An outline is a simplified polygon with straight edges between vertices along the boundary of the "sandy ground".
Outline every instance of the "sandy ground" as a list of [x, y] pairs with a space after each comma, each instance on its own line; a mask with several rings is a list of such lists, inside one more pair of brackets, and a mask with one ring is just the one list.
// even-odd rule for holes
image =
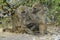
[[18, 34], [6, 32], [2, 32], [2, 28], [0, 28], [0, 40], [60, 40], [60, 34], [47, 35], [43, 36], [40, 35], [39, 37], [37, 36], [25, 34]]

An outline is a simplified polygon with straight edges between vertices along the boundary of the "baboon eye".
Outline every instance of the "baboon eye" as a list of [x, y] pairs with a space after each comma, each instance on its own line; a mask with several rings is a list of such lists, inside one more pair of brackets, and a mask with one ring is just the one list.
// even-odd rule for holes
[[25, 11], [20, 12], [23, 13], [25, 13]]

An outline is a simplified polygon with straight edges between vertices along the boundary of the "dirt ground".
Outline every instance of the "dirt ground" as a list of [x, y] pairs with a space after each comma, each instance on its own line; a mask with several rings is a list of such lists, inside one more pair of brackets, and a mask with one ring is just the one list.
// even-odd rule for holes
[[43, 36], [39, 35], [39, 36], [32, 35], [24, 34], [19, 34], [6, 32], [2, 32], [2, 28], [0, 28], [0, 40], [60, 40], [60, 34], [47, 35]]

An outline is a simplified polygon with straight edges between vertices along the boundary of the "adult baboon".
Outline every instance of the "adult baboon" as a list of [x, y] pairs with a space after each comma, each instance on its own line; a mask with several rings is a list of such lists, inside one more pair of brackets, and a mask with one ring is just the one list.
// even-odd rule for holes
[[43, 5], [42, 5], [39, 3], [35, 3], [34, 5], [33, 3], [32, 10], [32, 14], [36, 23], [38, 23], [39, 27], [39, 31], [43, 36], [45, 34], [47, 30], [46, 31], [47, 28], [46, 23], [45, 19], [46, 21], [46, 12], [47, 12]]
[[31, 19], [29, 15], [29, 11], [28, 7], [21, 5], [18, 9], [17, 7], [17, 12], [20, 19], [21, 28], [23, 28], [27, 33], [31, 32], [29, 33], [33, 33], [28, 27], [27, 25], [31, 23], [32, 23]]

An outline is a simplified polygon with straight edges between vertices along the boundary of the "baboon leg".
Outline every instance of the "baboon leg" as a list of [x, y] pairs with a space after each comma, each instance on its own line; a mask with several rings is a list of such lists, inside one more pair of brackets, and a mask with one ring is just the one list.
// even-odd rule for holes
[[47, 28], [44, 24], [40, 24], [39, 27], [39, 31], [41, 35], [44, 35], [46, 32]]

